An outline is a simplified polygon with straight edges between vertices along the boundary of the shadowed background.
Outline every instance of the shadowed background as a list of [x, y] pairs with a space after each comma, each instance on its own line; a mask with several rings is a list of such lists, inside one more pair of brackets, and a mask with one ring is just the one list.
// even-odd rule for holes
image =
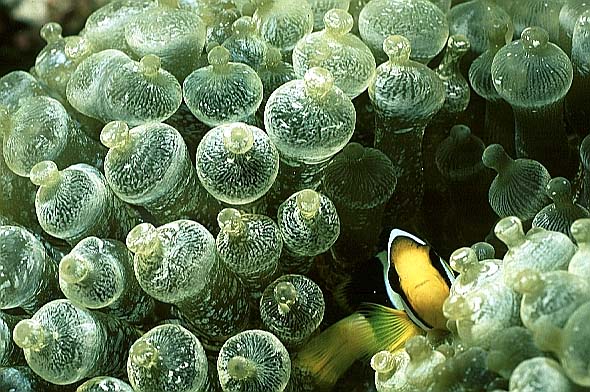
[[42, 25], [50, 21], [56, 21], [62, 25], [64, 35], [70, 35], [78, 33], [83, 27], [87, 16], [95, 9], [109, 1], [107, 0], [0, 0], [0, 76], [16, 69], [27, 70], [34, 65], [36, 56], [45, 44], [38, 33]]

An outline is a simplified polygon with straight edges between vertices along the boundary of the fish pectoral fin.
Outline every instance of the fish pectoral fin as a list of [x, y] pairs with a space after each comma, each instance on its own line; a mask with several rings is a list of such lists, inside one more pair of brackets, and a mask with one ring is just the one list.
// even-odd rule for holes
[[371, 327], [375, 337], [373, 341], [374, 346], [368, 349], [370, 356], [382, 350], [395, 351], [403, 347], [406, 341], [412, 337], [423, 333], [423, 330], [414, 323], [406, 312], [375, 304], [365, 304], [360, 312], [364, 316]]
[[326, 391], [331, 390], [338, 380], [355, 361], [366, 357], [370, 354], [369, 350], [376, 345], [375, 336], [371, 325], [367, 321], [364, 316], [358, 313], [353, 314], [337, 322], [310, 340], [297, 352], [293, 361], [293, 365], [311, 376], [314, 381], [317, 390]]

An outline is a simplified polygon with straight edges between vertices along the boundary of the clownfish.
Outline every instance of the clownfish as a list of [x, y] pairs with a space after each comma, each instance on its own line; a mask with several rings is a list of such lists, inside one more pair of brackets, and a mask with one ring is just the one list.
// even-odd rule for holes
[[443, 304], [449, 295], [451, 285], [454, 281], [454, 274], [449, 266], [426, 242], [411, 234], [395, 228], [389, 236], [387, 259], [382, 259], [385, 286], [389, 298], [396, 309], [406, 312], [409, 317], [417, 326], [426, 331], [433, 329], [446, 329], [446, 319], [443, 314], [442, 309]]
[[451, 286], [455, 278], [450, 266], [423, 240], [414, 235], [399, 229], [393, 229], [390, 234], [387, 252], [382, 252], [376, 256], [382, 264], [382, 278], [391, 307], [380, 304], [366, 304], [363, 309], [337, 322], [315, 337], [299, 350], [294, 361], [295, 365], [305, 369], [314, 379], [318, 390], [331, 390], [338, 380], [355, 361], [369, 357], [379, 351], [384, 350], [394, 351], [400, 349], [409, 338], [433, 329], [446, 330], [446, 321], [442, 309], [444, 301], [448, 298]]

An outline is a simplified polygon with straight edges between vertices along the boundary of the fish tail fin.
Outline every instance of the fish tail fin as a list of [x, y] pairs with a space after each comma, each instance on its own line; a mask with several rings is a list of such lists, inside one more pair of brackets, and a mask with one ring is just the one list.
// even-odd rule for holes
[[364, 304], [359, 312], [371, 326], [374, 336], [374, 346], [370, 347], [368, 355], [372, 355], [379, 351], [386, 350], [393, 352], [403, 347], [406, 341], [412, 337], [423, 333], [423, 330], [412, 321], [406, 312], [380, 305], [374, 304]]
[[421, 330], [411, 322], [406, 313], [378, 305], [371, 305], [361, 312], [353, 314], [337, 322], [305, 344], [298, 352], [294, 360], [295, 366], [305, 371], [310, 376], [318, 390], [327, 391], [331, 390], [339, 379], [355, 361], [368, 358], [377, 352], [383, 350], [399, 348], [412, 336], [419, 334]]
[[297, 368], [303, 369], [313, 381], [315, 389], [323, 391], [329, 391], [354, 362], [368, 355], [367, 348], [375, 346], [375, 336], [371, 326], [363, 315], [357, 313], [353, 314], [337, 322], [310, 340], [297, 352], [294, 363]]

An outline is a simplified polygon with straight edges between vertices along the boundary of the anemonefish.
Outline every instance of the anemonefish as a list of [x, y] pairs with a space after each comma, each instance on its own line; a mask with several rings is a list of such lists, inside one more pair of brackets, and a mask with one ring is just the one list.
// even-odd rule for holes
[[398, 310], [404, 310], [413, 322], [423, 330], [446, 329], [446, 320], [442, 312], [443, 303], [449, 295], [449, 291], [454, 279], [453, 272], [446, 262], [424, 241], [414, 235], [398, 229], [393, 229], [390, 235], [387, 260], [382, 260], [385, 286], [390, 300]]
[[317, 390], [331, 390], [338, 380], [356, 360], [368, 357], [381, 350], [394, 351], [401, 348], [409, 338], [433, 329], [446, 330], [446, 320], [442, 311], [443, 303], [449, 295], [450, 288], [454, 280], [453, 272], [445, 261], [424, 241], [416, 236], [402, 230], [394, 229], [390, 234], [387, 253], [383, 252], [377, 256], [383, 267], [383, 280], [387, 296], [394, 308], [376, 304], [368, 304], [360, 311], [339, 321], [308, 342], [297, 354], [294, 361], [294, 365], [304, 369], [314, 378]]

